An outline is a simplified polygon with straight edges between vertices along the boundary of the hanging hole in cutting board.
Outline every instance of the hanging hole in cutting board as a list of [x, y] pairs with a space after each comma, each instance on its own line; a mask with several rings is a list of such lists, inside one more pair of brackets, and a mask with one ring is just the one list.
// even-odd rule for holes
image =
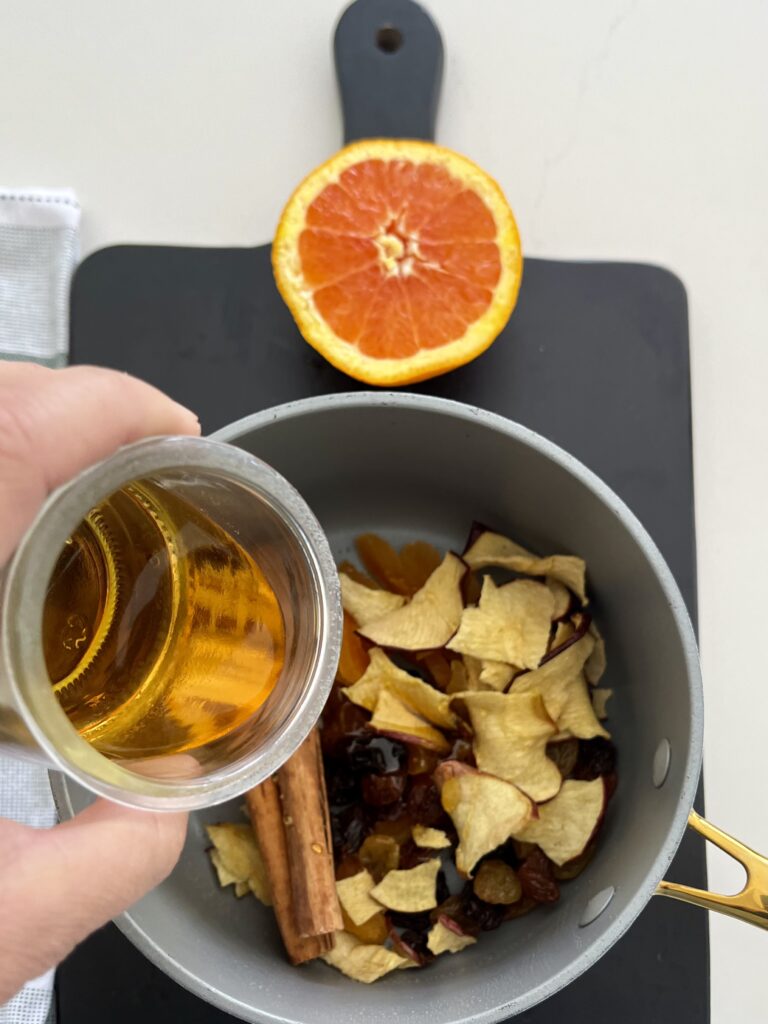
[[376, 45], [382, 51], [389, 54], [397, 52], [402, 47], [404, 39], [401, 31], [396, 27], [392, 25], [384, 25], [377, 30], [376, 37]]

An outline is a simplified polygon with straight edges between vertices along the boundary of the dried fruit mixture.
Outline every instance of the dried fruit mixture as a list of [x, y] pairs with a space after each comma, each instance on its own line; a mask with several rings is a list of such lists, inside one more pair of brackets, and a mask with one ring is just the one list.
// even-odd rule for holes
[[[361, 535], [356, 544], [363, 570], [348, 562], [339, 566], [345, 619], [342, 650], [335, 684], [320, 723], [317, 778], [304, 752], [306, 783], [323, 801], [311, 850], [328, 856], [324, 875], [290, 830], [290, 784], [273, 800], [286, 832], [287, 869], [260, 850], [276, 823], [262, 819], [260, 786], [249, 796], [252, 824], [210, 825], [211, 855], [221, 886], [232, 884], [238, 897], [250, 893], [274, 908], [293, 963], [319, 956], [353, 979], [369, 983], [396, 969], [423, 967], [444, 953], [456, 953], [477, 942], [479, 935], [560, 899], [560, 884], [576, 877], [593, 857], [606, 806], [616, 787], [616, 750], [604, 725], [611, 690], [597, 686], [606, 670], [605, 645], [589, 613], [583, 559], [564, 555], [537, 557], [502, 535], [475, 526], [463, 556], [441, 553], [424, 542], [409, 543], [399, 552], [376, 534]], [[296, 929], [290, 892], [314, 893], [339, 912]]]

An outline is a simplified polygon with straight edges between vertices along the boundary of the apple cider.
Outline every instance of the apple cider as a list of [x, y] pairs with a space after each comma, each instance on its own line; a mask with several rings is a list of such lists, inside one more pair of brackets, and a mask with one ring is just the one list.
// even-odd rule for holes
[[256, 561], [233, 537], [180, 495], [147, 478], [130, 484], [94, 508], [71, 536], [59, 556], [47, 592], [43, 614], [43, 649], [51, 683], [62, 708], [82, 737], [108, 757], [130, 759], [179, 753], [212, 742], [247, 720], [267, 700], [280, 675], [285, 656], [285, 623], [276, 595]]

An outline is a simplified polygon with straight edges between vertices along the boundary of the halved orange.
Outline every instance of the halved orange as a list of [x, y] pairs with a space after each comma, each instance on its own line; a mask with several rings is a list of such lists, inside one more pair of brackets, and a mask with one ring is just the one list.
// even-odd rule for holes
[[285, 206], [273, 243], [272, 260], [276, 282], [304, 338], [332, 364], [350, 376], [371, 384], [396, 386], [427, 379], [467, 363], [487, 349], [505, 325], [516, 303], [522, 272], [522, 256], [515, 218], [498, 184], [467, 157], [431, 143], [408, 140], [364, 140], [346, 147], [310, 174], [299, 186]]

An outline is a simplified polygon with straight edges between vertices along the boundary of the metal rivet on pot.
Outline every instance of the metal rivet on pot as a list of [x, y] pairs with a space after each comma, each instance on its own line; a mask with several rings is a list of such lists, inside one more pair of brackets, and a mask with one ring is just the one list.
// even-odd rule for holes
[[579, 927], [584, 927], [590, 924], [598, 918], [606, 909], [613, 898], [615, 891], [614, 886], [609, 886], [596, 894], [589, 900], [585, 907], [579, 922]]
[[652, 774], [653, 785], [658, 788], [662, 786], [666, 780], [669, 770], [671, 758], [671, 747], [668, 740], [664, 738], [659, 743], [656, 749], [653, 759]]

